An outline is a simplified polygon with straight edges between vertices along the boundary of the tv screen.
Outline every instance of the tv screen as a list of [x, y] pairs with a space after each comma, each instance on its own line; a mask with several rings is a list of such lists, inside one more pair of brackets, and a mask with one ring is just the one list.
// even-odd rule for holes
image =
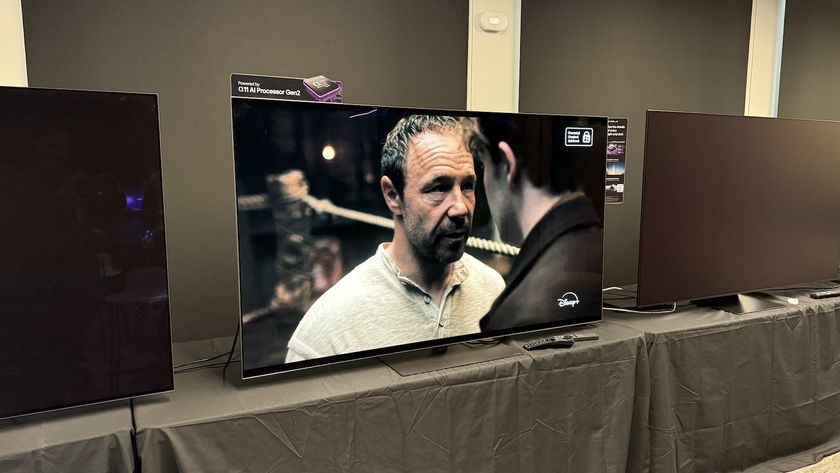
[[638, 304], [642, 306], [722, 296], [835, 278], [840, 250], [840, 137], [840, 122], [648, 111], [645, 148], [638, 285]]
[[[239, 98], [232, 99], [238, 226], [243, 374], [245, 378], [330, 363], [519, 332], [597, 321], [601, 318], [606, 140], [606, 117], [589, 117], [461, 112]], [[545, 198], [523, 212], [519, 203], [527, 193]], [[517, 164], [509, 178], [501, 141]]]
[[171, 390], [173, 383], [165, 249], [157, 95], [0, 87], [0, 290], [0, 418], [124, 398]]

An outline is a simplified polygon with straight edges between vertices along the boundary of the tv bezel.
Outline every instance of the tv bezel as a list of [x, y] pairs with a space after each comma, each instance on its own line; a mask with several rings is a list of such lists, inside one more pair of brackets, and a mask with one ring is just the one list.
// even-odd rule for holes
[[[239, 213], [237, 202], [238, 188], [234, 193], [233, 206], [236, 217], [237, 243], [236, 247], [237, 263], [237, 290], [239, 301], [239, 330], [242, 342], [240, 373], [243, 380], [249, 380], [314, 368], [415, 351], [443, 347], [471, 341], [486, 339], [497, 339], [510, 336], [597, 323], [603, 320], [603, 309], [597, 316], [573, 318], [569, 323], [551, 322], [507, 329], [475, 333], [352, 352], [287, 363], [282, 363], [247, 369], [245, 361], [244, 327], [242, 307], [241, 274], [239, 247], [240, 238]], [[608, 127], [608, 117], [599, 115], [577, 115], [542, 113], [471, 111], [447, 109], [433, 109], [372, 104], [332, 103], [257, 97], [245, 97], [231, 96], [231, 117], [233, 118], [234, 101], [262, 101], [288, 103], [305, 107], [338, 107], [349, 106], [369, 108], [371, 112], [381, 108], [402, 111], [406, 114], [449, 115], [456, 117], [508, 116], [523, 116], [602, 119], [605, 133]], [[236, 167], [234, 125], [232, 118], [231, 123], [231, 140], [232, 152], [231, 167], [234, 177]], [[604, 280], [604, 236], [602, 231], [601, 248], [601, 287]], [[606, 186], [601, 184], [602, 202], [602, 218], [605, 219]], [[602, 163], [604, 171], [601, 183], [605, 183], [606, 161], [606, 148]], [[603, 293], [600, 304], [603, 308]]]

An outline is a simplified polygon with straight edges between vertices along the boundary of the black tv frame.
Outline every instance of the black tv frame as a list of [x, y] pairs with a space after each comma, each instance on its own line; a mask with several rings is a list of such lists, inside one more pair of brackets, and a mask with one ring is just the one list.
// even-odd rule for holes
[[[157, 388], [144, 389], [116, 396], [102, 396], [83, 401], [58, 405], [39, 407], [4, 414], [0, 412], [0, 420], [57, 412], [77, 408], [118, 402], [148, 396], [166, 393], [174, 391], [174, 360], [172, 348], [172, 324], [168, 296], [171, 292], [168, 274], [166, 280], [167, 308], [166, 306], [168, 338], [167, 342], [169, 363], [168, 376], [168, 384]], [[136, 97], [140, 96], [154, 98], [155, 119], [156, 127], [155, 131], [157, 156], [157, 170], [160, 176], [160, 209], [161, 225], [165, 228], [165, 202], [164, 175], [162, 162], [163, 156], [160, 138], [161, 134], [160, 127], [159, 94], [150, 92], [130, 92], [59, 88], [35, 87], [0, 86], [0, 94], [10, 90], [14, 93], [85, 95], [104, 97], [108, 96], [123, 97]], [[169, 257], [164, 237], [161, 249], [167, 272], [169, 267]], [[0, 108], [5, 104], [0, 103]]]
[[[676, 120], [683, 119], [706, 120], [707, 130], [712, 120], [717, 127], [724, 121], [737, 124], [750, 122], [750, 126], [764, 127], [764, 131], [773, 132], [773, 127], [788, 124], [792, 127], [813, 125], [834, 128], [835, 133], [823, 133], [825, 137], [833, 137], [837, 145], [834, 160], [824, 159], [836, 167], [836, 176], [840, 176], [840, 122], [833, 121], [682, 112], [658, 110], [647, 110], [647, 118], [640, 227], [638, 279], [638, 307], [648, 307], [688, 300], [698, 305], [708, 306], [738, 314], [768, 309], [779, 305], [762, 297], [753, 296], [749, 294], [777, 288], [831, 280], [836, 276], [836, 261], [840, 260], [840, 221], [832, 231], [838, 241], [832, 255], [827, 252], [822, 256], [826, 262], [821, 271], [810, 271], [810, 277], [789, 278], [781, 276], [772, 281], [765, 277], [761, 282], [754, 281], [762, 277], [753, 277], [754, 282], [746, 281], [715, 290], [688, 290], [679, 294], [673, 293], [669, 296], [651, 295], [650, 286], [664, 279], [684, 281], [687, 288], [691, 285], [690, 273], [661, 275], [647, 268], [654, 251], [646, 250], [646, 238], [655, 233], [659, 235], [664, 234], [662, 229], [649, 228], [652, 224], [645, 225], [654, 209], [651, 205], [650, 137], [652, 132], [651, 118], [670, 117]], [[830, 219], [829, 215], [840, 215], [840, 186], [835, 186], [836, 199], [826, 201], [828, 210], [821, 218]], [[686, 219], [670, 225], [667, 240], [672, 241], [681, 237], [675, 234], [687, 228]], [[779, 225], [785, 225], [785, 215], [791, 213], [772, 209], [765, 209]], [[676, 211], [679, 211], [681, 194], [669, 196]], [[707, 133], [698, 132], [694, 137], [705, 144], [710, 138]], [[801, 205], [798, 210], [804, 214], [815, 210]], [[709, 225], [710, 218], [700, 217], [700, 224]], [[780, 138], [770, 132], [767, 136], [771, 141]], [[823, 168], [812, 172], [832, 172]], [[740, 134], [737, 139], [745, 140], [744, 134]], [[697, 246], [702, 248], [704, 242], [697, 242]], [[680, 153], [673, 144], [674, 154]], [[711, 277], [711, 270], [706, 270], [707, 276]], [[756, 170], [762, 164], [756, 161]], [[662, 224], [662, 218], [658, 218], [657, 223]], [[795, 196], [791, 201], [798, 204]], [[724, 144], [733, 147], [732, 142]], [[799, 159], [798, 155], [790, 159]], [[829, 210], [833, 206], [836, 212]], [[649, 275], [658, 278], [652, 280]], [[718, 159], [715, 164], [722, 164]], [[813, 156], [816, 150], [811, 150]]]

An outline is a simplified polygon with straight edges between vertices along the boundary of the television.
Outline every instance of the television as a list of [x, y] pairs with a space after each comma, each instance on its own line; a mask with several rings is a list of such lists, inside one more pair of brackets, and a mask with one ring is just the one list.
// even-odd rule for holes
[[638, 304], [642, 307], [693, 299], [735, 313], [762, 309], [767, 301], [752, 292], [835, 278], [840, 254], [840, 134], [839, 122], [657, 111], [647, 111], [643, 180], [638, 280]]
[[[236, 187], [242, 348], [242, 376], [248, 378], [337, 362], [601, 320], [607, 118], [601, 117], [466, 112], [233, 97], [231, 103]], [[507, 227], [497, 225], [483, 180], [490, 172], [480, 158], [500, 150], [496, 144], [507, 130], [516, 130], [518, 153], [533, 182], [564, 189], [574, 187], [576, 201], [591, 208], [591, 223], [599, 228], [586, 234], [586, 241], [557, 260], [554, 274], [533, 276], [547, 279], [574, 279], [563, 292], [544, 291], [545, 313], [531, 314], [544, 317], [506, 326], [481, 323], [504, 286], [525, 235], [501, 240]], [[508, 197], [500, 187], [494, 187], [497, 202]], [[543, 227], [532, 239], [550, 238]], [[395, 173], [394, 166], [401, 160], [405, 167]], [[562, 215], [569, 222], [580, 215]], [[414, 263], [423, 260], [421, 272]]]
[[0, 87], [0, 280], [0, 418], [4, 418], [173, 390], [173, 377], [169, 315], [157, 95], [148, 94]]

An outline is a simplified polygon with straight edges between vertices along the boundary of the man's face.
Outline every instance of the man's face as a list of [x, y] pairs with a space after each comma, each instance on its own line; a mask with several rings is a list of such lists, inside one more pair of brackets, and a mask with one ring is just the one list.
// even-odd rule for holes
[[470, 231], [475, 202], [476, 177], [472, 156], [466, 148], [461, 137], [455, 133], [427, 131], [414, 137], [409, 145], [406, 160], [406, 177], [402, 200], [403, 221], [407, 238], [417, 254], [428, 260], [440, 263], [450, 263], [458, 260], [462, 256]]

